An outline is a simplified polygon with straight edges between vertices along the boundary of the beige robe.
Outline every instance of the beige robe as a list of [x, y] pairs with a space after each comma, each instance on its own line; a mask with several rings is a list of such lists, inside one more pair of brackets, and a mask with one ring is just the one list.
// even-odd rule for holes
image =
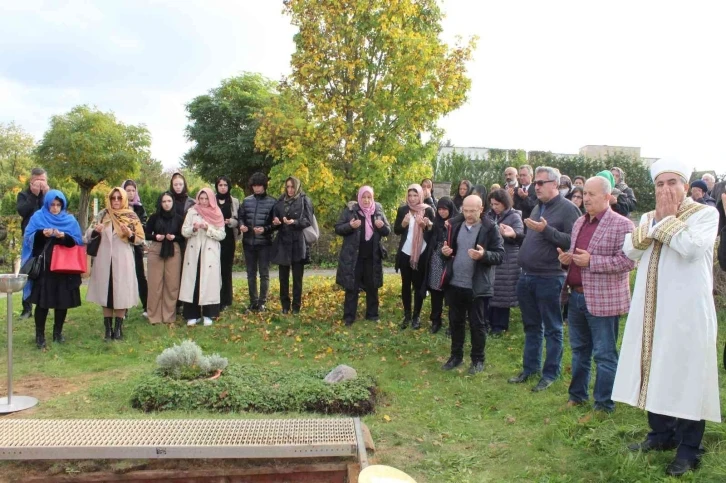
[[[127, 309], [138, 305], [139, 299], [136, 275], [133, 245], [121, 240], [112, 230], [112, 224], [107, 222], [101, 235], [101, 241], [97, 255], [94, 259], [87, 294], [86, 300], [97, 304], [106, 307], [108, 298], [109, 282], [111, 271], [113, 275], [113, 309]], [[102, 210], [87, 230], [84, 239], [85, 244], [90, 242], [93, 229], [106, 213]], [[145, 240], [141, 237], [136, 237], [134, 244], [141, 245]]]
[[220, 304], [221, 276], [220, 253], [220, 241], [224, 239], [226, 235], [224, 228], [217, 228], [209, 226], [208, 230], [199, 229], [195, 234], [193, 227], [194, 222], [204, 222], [203, 218], [198, 213], [193, 206], [187, 213], [182, 229], [182, 235], [188, 239], [184, 257], [181, 286], [179, 296], [179, 301], [193, 303], [198, 261], [199, 263], [201, 260], [199, 306]]

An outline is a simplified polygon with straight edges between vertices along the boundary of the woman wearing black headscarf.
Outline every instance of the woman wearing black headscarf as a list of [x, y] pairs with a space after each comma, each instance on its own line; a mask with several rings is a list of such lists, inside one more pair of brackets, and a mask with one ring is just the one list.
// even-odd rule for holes
[[472, 194], [473, 186], [471, 182], [467, 180], [462, 180], [459, 185], [457, 192], [453, 199], [453, 202], [457, 213], [461, 212], [461, 208], [463, 201], [468, 195]]
[[161, 194], [157, 200], [156, 211], [148, 220], [145, 226], [145, 237], [150, 243], [147, 259], [149, 276], [148, 280], [150, 288], [148, 295], [147, 308], [148, 318], [151, 324], [164, 323], [174, 323], [176, 316], [176, 303], [178, 298], [180, 285], [182, 261], [180, 244], [184, 238], [181, 233], [181, 229], [184, 219], [175, 212], [173, 194], [167, 191]]
[[[143, 308], [143, 315], [147, 317], [148, 284], [144, 269], [144, 245], [134, 245], [134, 255], [137, 284], [139, 295]], [[127, 194], [130, 208], [135, 212], [143, 227], [146, 223], [147, 219], [147, 215], [140, 198], [138, 191], [137, 185], [132, 179], [127, 179], [122, 186]]]
[[239, 200], [231, 196], [231, 180], [226, 176], [221, 176], [216, 179], [215, 186], [217, 203], [224, 217], [226, 237], [220, 242], [221, 248], [220, 256], [221, 272], [220, 312], [231, 305], [233, 300], [232, 272], [236, 247], [236, 238], [238, 235], [238, 220]]
[[442, 316], [444, 301], [444, 292], [442, 286], [442, 280], [445, 263], [445, 261], [441, 253], [441, 249], [447, 240], [448, 228], [446, 225], [446, 221], [451, 219], [452, 215], [456, 213], [456, 209], [452, 200], [448, 197], [443, 197], [437, 201], [437, 213], [435, 218], [430, 241], [432, 248], [430, 252], [426, 277], [426, 282], [422, 290], [428, 289], [431, 296], [431, 312], [430, 319], [432, 324], [431, 329], [431, 333], [435, 334], [441, 329], [442, 323]]
[[[169, 191], [174, 196], [174, 211], [184, 219], [188, 210], [196, 203], [194, 199], [189, 196], [186, 180], [182, 173], [177, 171], [172, 174]], [[182, 238], [179, 242], [179, 246], [181, 251], [181, 258], [183, 261], [186, 247], [186, 239]], [[182, 303], [177, 301], [177, 310], [181, 312]], [[181, 267], [180, 269], [180, 277], [181, 275]]]

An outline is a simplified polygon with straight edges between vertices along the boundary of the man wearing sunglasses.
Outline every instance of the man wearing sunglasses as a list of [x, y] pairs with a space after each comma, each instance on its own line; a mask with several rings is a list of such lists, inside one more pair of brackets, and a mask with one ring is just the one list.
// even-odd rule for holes
[[[551, 167], [538, 167], [535, 172], [534, 186], [538, 202], [532, 211], [530, 218], [523, 220], [528, 229], [519, 253], [518, 261], [522, 269], [516, 290], [522, 316], [525, 335], [522, 373], [509, 379], [509, 383], [523, 383], [541, 373], [541, 378], [532, 391], [537, 392], [547, 389], [560, 375], [563, 346], [563, 322], [560, 295], [565, 279], [565, 273], [558, 259], [558, 247], [565, 252], [570, 247], [572, 227], [581, 214], [579, 209], [559, 193], [560, 172]], [[546, 341], [546, 358], [542, 367], [542, 356], [543, 334]]]

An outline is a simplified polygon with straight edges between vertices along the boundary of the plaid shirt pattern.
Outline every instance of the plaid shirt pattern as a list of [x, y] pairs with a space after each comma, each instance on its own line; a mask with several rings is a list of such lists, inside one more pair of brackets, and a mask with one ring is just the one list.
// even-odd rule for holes
[[[587, 309], [592, 315], [602, 317], [620, 315], [628, 312], [630, 305], [630, 296], [629, 273], [635, 266], [635, 262], [626, 256], [623, 250], [625, 236], [633, 231], [634, 227], [630, 220], [616, 213], [612, 209], [608, 209], [600, 221], [587, 249], [590, 256], [590, 263], [588, 267], [581, 267], [583, 286]], [[570, 253], [574, 251], [576, 241], [583, 224], [587, 222], [587, 216], [584, 215], [577, 219], [572, 230]], [[568, 289], [565, 284], [564, 290]]]

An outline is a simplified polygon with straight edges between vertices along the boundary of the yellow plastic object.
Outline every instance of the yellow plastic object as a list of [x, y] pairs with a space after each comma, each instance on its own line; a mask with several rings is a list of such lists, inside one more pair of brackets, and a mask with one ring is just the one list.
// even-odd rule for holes
[[389, 466], [381, 465], [373, 465], [365, 468], [359, 475], [359, 483], [416, 483], [414, 479], [398, 469]]

